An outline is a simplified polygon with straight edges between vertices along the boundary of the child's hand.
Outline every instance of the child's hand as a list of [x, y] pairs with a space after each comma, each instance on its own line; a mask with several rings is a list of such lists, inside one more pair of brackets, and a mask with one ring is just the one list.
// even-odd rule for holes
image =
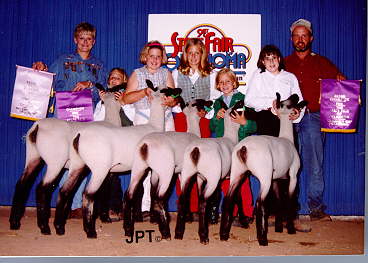
[[216, 118], [219, 119], [223, 119], [225, 115], [226, 110], [223, 108], [221, 108], [217, 113]]
[[34, 62], [32, 65], [32, 68], [36, 70], [43, 71], [48, 71], [48, 68], [46, 64], [41, 61], [36, 61], [38, 62]]
[[103, 101], [103, 98], [106, 93], [105, 91], [100, 90], [98, 91], [100, 99]]
[[296, 109], [292, 109], [294, 110], [289, 114], [289, 120], [292, 120], [293, 121], [299, 118], [300, 114], [300, 110]]
[[145, 96], [147, 96], [147, 97], [150, 102], [153, 98], [151, 94], [153, 93], [153, 90], [149, 88], [145, 88], [144, 90], [143, 88]]
[[116, 91], [118, 92], [114, 92], [114, 96], [117, 101], [121, 104], [123, 105], [125, 104], [123, 98], [124, 92], [120, 91]]
[[91, 81], [82, 81], [77, 83], [72, 91], [79, 91], [89, 88], [91, 88], [93, 84], [92, 83]]
[[230, 115], [232, 121], [241, 125], [245, 125], [247, 122], [247, 120], [244, 115], [244, 111], [240, 112], [242, 113], [240, 114], [236, 111], [233, 112], [235, 113]]

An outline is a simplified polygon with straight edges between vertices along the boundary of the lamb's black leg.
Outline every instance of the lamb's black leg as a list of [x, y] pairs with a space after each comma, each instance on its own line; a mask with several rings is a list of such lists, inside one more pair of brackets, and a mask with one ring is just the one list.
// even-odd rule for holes
[[178, 199], [178, 204], [177, 219], [175, 231], [175, 239], [183, 239], [183, 237], [185, 230], [186, 216], [189, 210], [189, 198], [191, 186], [193, 184], [188, 183], [184, 188], [184, 189]]
[[295, 193], [291, 195], [288, 195], [287, 203], [286, 220], [287, 221], [286, 226], [289, 235], [290, 234], [295, 234], [296, 232], [295, 226], [294, 225], [294, 221], [296, 218], [296, 211], [295, 200], [295, 198], [296, 200]]
[[49, 226], [49, 220], [51, 213], [51, 202], [52, 194], [57, 187], [59, 181], [61, 177], [64, 173], [66, 169], [62, 169], [57, 176], [51, 175], [48, 170], [47, 175], [49, 179], [53, 178], [53, 180], [45, 185], [43, 180], [38, 185], [36, 189], [37, 216], [37, 224], [40, 229], [42, 234], [48, 235], [52, 233]]
[[111, 223], [112, 221], [110, 217], [109, 218], [110, 198], [110, 192], [112, 188], [112, 184], [113, 182], [112, 177], [115, 176], [110, 173], [106, 176], [106, 177], [100, 188], [96, 194], [99, 197], [96, 199], [95, 206], [97, 212], [98, 210], [97, 214], [99, 214], [100, 218], [103, 223]]
[[135, 190], [133, 202], [134, 202], [133, 207], [133, 211], [135, 222], [143, 222], [142, 207], [142, 201], [144, 193], [143, 179], [137, 185]]
[[206, 211], [207, 206], [207, 202], [204, 197], [203, 193], [201, 192], [199, 196], [199, 228], [198, 233], [200, 238], [200, 242], [203, 244], [207, 244], [209, 243], [208, 232], [209, 234], [208, 223], [208, 217]]
[[272, 187], [273, 193], [275, 198], [272, 200], [276, 203], [270, 203], [270, 207], [271, 206], [277, 207], [275, 209], [275, 232], [283, 233], [283, 220], [282, 201], [282, 197], [281, 199], [282, 194], [282, 190], [280, 184], [282, 184], [283, 183], [278, 181], [280, 180], [273, 180], [272, 183]]
[[231, 186], [230, 187], [227, 193], [224, 198], [222, 208], [221, 222], [220, 229], [220, 240], [224, 241], [228, 240], [231, 227], [232, 224], [234, 219], [233, 213], [234, 209], [234, 198], [236, 197], [237, 191], [239, 191], [240, 180], [239, 180]]
[[234, 192], [229, 194], [231, 195], [226, 194], [223, 200], [222, 211], [221, 217], [220, 232], [220, 240], [224, 241], [228, 240], [231, 227], [232, 223], [234, 219], [233, 217], [234, 205]]
[[256, 218], [257, 238], [260, 246], [267, 246], [268, 244], [267, 236], [268, 228], [268, 215], [267, 215], [265, 206], [264, 201], [259, 198], [258, 197], [256, 204]]
[[83, 168], [76, 170], [69, 174], [68, 179], [64, 183], [64, 184], [59, 191], [55, 214], [54, 225], [57, 235], [63, 235], [65, 232], [65, 226], [68, 216], [73, 198], [74, 195], [78, 187], [84, 178], [83, 173], [85, 169], [83, 166]]
[[165, 200], [166, 199], [155, 196], [154, 197], [151, 201], [153, 205], [153, 212], [158, 220], [159, 228], [160, 234], [161, 232], [162, 239], [166, 239], [170, 241], [171, 237], [169, 225], [169, 216], [166, 210], [165, 209]]
[[216, 224], [218, 223], [219, 215], [219, 207], [221, 199], [221, 192], [220, 183], [212, 195], [207, 201], [208, 211], [208, 216], [210, 225], [211, 224]]
[[94, 213], [94, 198], [95, 194], [93, 193], [88, 193], [88, 195], [85, 191], [83, 194], [83, 203], [82, 207], [83, 221], [83, 226], [88, 238], [97, 238], [97, 233], [95, 227], [96, 217], [96, 213]]
[[124, 216], [123, 227], [125, 232], [125, 236], [132, 237], [134, 232], [134, 223], [135, 219], [133, 213], [133, 202], [134, 202], [133, 198], [134, 197], [129, 195], [129, 187], [124, 194], [123, 207], [123, 218]]
[[13, 196], [11, 212], [9, 217], [10, 229], [14, 230], [18, 230], [21, 225], [20, 221], [24, 214], [25, 208], [25, 204], [29, 196], [30, 191], [34, 182], [42, 167], [41, 159], [37, 159], [29, 163], [27, 167], [24, 170], [22, 175], [16, 184], [15, 191]]
[[51, 232], [49, 225], [49, 219], [51, 214], [50, 205], [53, 191], [54, 191], [57, 186], [54, 182], [58, 180], [53, 180], [55, 181], [44, 186], [43, 181], [39, 183], [36, 189], [37, 211], [37, 222], [38, 226], [40, 229], [42, 234], [48, 235], [52, 233]]

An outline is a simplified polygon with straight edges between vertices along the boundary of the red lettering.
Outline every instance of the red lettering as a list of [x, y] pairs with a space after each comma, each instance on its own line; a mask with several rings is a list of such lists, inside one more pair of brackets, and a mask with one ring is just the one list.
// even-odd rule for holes
[[171, 37], [171, 42], [174, 49], [173, 54], [172, 52], [171, 57], [176, 57], [180, 51], [181, 53], [183, 48], [188, 38], [177, 38], [178, 34], [178, 32], [174, 32]]
[[210, 45], [212, 42], [211, 37], [215, 35], [215, 33], [211, 32], [210, 32], [206, 34], [205, 39], [205, 46], [208, 53], [210, 52]]
[[228, 51], [234, 52], [233, 43], [233, 39], [231, 38], [226, 38], [225, 36], [224, 41], [225, 39], [224, 43], [225, 41], [224, 46], [225, 52], [230, 52]]
[[175, 57], [178, 53], [179, 51], [179, 47], [177, 42], [176, 41], [177, 35], [178, 37], [178, 32], [174, 32], [171, 37], [171, 42], [174, 49], [173, 53], [172, 53], [171, 57]]
[[198, 35], [197, 38], [201, 38], [199, 37], [204, 36], [205, 37], [209, 30], [207, 29], [198, 29], [197, 31]]

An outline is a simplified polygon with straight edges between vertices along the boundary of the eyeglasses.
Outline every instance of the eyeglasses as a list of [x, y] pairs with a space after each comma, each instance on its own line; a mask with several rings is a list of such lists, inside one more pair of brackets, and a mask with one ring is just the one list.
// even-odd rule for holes
[[220, 86], [231, 85], [234, 83], [232, 81], [228, 80], [226, 81], [222, 81], [218, 82], [219, 87]]

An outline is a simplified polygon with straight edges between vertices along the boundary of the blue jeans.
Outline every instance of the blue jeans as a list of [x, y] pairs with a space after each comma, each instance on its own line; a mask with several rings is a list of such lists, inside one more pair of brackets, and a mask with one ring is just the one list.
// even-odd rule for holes
[[[87, 182], [87, 178], [89, 177], [85, 177], [78, 188], [78, 189], [73, 198], [71, 209], [73, 210], [82, 207], [82, 196]], [[69, 171], [67, 170], [66, 170], [63, 175], [59, 183], [59, 187], [61, 188], [66, 180], [67, 180]]]
[[324, 182], [323, 173], [323, 160], [324, 150], [325, 134], [320, 131], [320, 112], [308, 113], [306, 112], [300, 123], [296, 125], [296, 130], [298, 131], [299, 151], [301, 155], [302, 167], [305, 177], [306, 175], [307, 195], [307, 201], [311, 213], [314, 213], [324, 211], [326, 207], [323, 203]]

